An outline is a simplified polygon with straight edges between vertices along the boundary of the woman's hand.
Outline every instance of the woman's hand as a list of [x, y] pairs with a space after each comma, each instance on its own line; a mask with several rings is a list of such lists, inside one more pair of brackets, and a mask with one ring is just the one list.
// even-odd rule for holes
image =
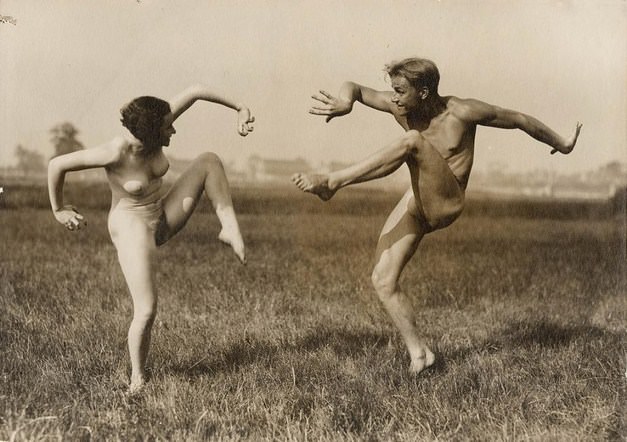
[[79, 230], [83, 226], [87, 226], [83, 216], [76, 210], [76, 208], [70, 205], [67, 205], [58, 210], [53, 212], [55, 217], [57, 221], [65, 226], [69, 231]]
[[311, 97], [324, 105], [315, 105], [310, 108], [309, 113], [316, 115], [327, 115], [326, 122], [328, 122], [333, 118], [345, 115], [351, 112], [353, 106], [352, 102], [343, 100], [335, 97], [323, 90], [318, 91], [322, 95], [314, 95]]
[[565, 140], [562, 146], [554, 148], [551, 152], [551, 154], [555, 154], [556, 152], [560, 152], [563, 154], [569, 154], [574, 148], [581, 130], [582, 126], [581, 122], [577, 122], [574, 133], [571, 136], [571, 137]]
[[253, 131], [254, 127], [252, 125], [256, 119], [251, 114], [249, 108], [243, 107], [238, 110], [238, 132], [241, 136], [245, 136], [249, 133]]

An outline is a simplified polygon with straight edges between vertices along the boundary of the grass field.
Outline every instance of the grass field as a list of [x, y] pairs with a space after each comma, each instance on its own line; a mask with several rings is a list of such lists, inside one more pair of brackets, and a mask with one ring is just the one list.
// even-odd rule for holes
[[88, 229], [72, 234], [57, 225], [46, 208], [6, 207], [0, 210], [2, 252], [0, 313], [0, 440], [399, 440], [621, 440], [625, 438], [625, 218], [556, 216], [534, 217], [494, 216], [472, 209], [451, 227], [428, 237], [406, 271], [402, 285], [413, 297], [420, 326], [438, 357], [435, 366], [414, 379], [405, 372], [409, 362], [401, 342], [379, 304], [369, 280], [376, 237], [394, 197], [358, 191], [341, 193], [331, 206], [292, 192], [276, 193], [255, 205], [259, 192], [239, 190], [234, 197], [249, 250], [249, 264], [244, 268], [216, 239], [218, 222], [205, 208], [193, 216], [187, 228], [158, 252], [159, 313], [153, 334], [149, 385], [140, 395], [126, 395], [129, 369], [125, 338], [132, 308], [106, 229], [106, 211], [88, 203], [103, 196], [78, 194], [69, 201], [87, 207]]

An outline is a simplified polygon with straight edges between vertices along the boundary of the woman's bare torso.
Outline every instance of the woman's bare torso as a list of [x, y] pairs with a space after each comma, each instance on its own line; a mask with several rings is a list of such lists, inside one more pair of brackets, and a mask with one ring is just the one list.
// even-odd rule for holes
[[107, 176], [112, 193], [112, 207], [116, 206], [120, 199], [124, 198], [139, 202], [159, 198], [162, 194], [162, 179], [169, 167], [169, 163], [161, 148], [149, 153], [141, 149], [141, 145], [127, 141], [119, 146], [119, 153], [118, 160], [106, 168]]

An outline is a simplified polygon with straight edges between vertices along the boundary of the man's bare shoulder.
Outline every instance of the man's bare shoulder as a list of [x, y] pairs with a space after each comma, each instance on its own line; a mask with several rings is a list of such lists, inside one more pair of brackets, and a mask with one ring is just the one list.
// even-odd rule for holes
[[470, 98], [461, 98], [453, 96], [444, 97], [447, 101], [447, 109], [450, 114], [463, 121], [471, 123], [476, 123], [488, 109], [489, 105], [476, 99]]

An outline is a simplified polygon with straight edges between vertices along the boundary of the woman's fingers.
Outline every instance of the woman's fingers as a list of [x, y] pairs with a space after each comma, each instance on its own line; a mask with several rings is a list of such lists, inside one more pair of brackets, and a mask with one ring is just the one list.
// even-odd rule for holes
[[78, 230], [80, 229], [82, 225], [86, 225], [83, 215], [77, 213], [71, 217], [65, 224], [67, 229], [72, 230]]

